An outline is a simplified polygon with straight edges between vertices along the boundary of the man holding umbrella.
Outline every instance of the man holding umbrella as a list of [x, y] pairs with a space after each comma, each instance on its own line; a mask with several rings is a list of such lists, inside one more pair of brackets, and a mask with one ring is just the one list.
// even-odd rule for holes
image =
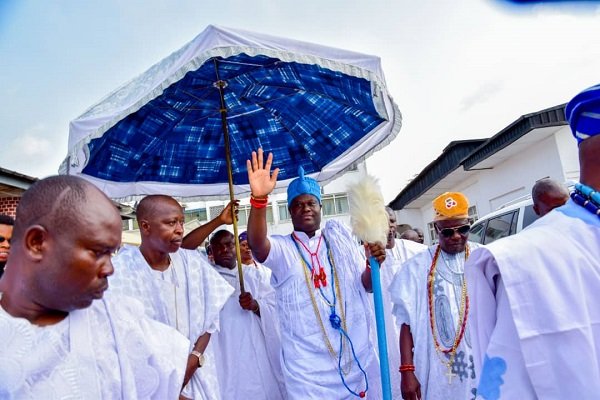
[[[349, 229], [336, 221], [329, 221], [324, 229], [320, 228], [321, 217], [320, 188], [316, 180], [304, 176], [302, 168], [298, 178], [291, 182], [288, 188], [288, 205], [294, 229], [291, 235], [267, 237], [266, 210], [268, 195], [274, 190], [279, 170], [275, 169], [271, 176], [272, 153], [264, 163], [263, 152], [260, 148], [247, 163], [249, 181], [252, 194], [248, 230], [248, 241], [256, 259], [272, 270], [272, 282], [276, 291], [282, 338], [282, 367], [289, 399], [343, 399], [367, 396], [367, 390], [379, 385], [377, 362], [373, 345], [369, 339], [369, 321], [370, 311], [366, 294], [371, 288], [370, 270], [364, 267], [364, 258]], [[380, 243], [368, 244], [368, 251], [382, 263], [385, 258], [385, 247]]]

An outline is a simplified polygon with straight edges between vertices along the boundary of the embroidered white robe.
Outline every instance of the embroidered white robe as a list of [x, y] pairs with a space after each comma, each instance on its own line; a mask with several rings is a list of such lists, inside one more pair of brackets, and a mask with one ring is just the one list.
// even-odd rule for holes
[[281, 370], [280, 359], [281, 348], [277, 315], [275, 293], [264, 273], [253, 266], [243, 266], [245, 291], [250, 292], [260, 306], [260, 317], [251, 311], [242, 309], [239, 303], [240, 294], [238, 272], [237, 268], [232, 270], [215, 265], [215, 269], [235, 290], [221, 311], [220, 320], [221, 329], [210, 338], [215, 353], [218, 377], [223, 400], [234, 400], [246, 398], [256, 400], [280, 400], [285, 398], [285, 387]]
[[[338, 370], [338, 357], [340, 342], [340, 333], [329, 324], [330, 308], [312, 282], [306, 283], [304, 267], [297, 249], [290, 235], [275, 235], [270, 237], [271, 250], [263, 264], [272, 270], [272, 283], [276, 291], [282, 343], [282, 367], [289, 399], [351, 399], [355, 398], [344, 386]], [[379, 369], [373, 344], [370, 339], [371, 310], [366, 292], [361, 281], [361, 274], [364, 269], [364, 259], [357, 244], [348, 228], [336, 221], [330, 219], [322, 231], [318, 230], [312, 238], [301, 232], [294, 232], [314, 253], [323, 234], [329, 241], [339, 282], [342, 299], [337, 299], [336, 312], [341, 316], [340, 303], [344, 306], [348, 333], [354, 346], [356, 357], [367, 374], [369, 385], [367, 399], [378, 399]], [[345, 347], [342, 356], [342, 365], [346, 384], [357, 393], [366, 389], [365, 380], [349, 348]], [[327, 276], [327, 285], [322, 292], [331, 299], [334, 282], [324, 239], [319, 248], [318, 256]], [[322, 329], [324, 329], [336, 356], [330, 354]], [[310, 255], [300, 246], [305, 258], [310, 261]], [[311, 293], [320, 314], [315, 314]]]
[[[424, 400], [451, 399], [473, 399], [476, 387], [476, 373], [471, 346], [471, 334], [467, 323], [465, 334], [457, 349], [452, 365], [452, 373], [457, 374], [449, 385], [448, 369], [445, 364], [449, 358], [441, 352], [436, 352], [431, 331], [428, 298], [428, 275], [437, 246], [432, 246], [408, 260], [402, 267], [401, 271], [396, 275], [390, 288], [390, 296], [394, 305], [393, 310], [399, 329], [402, 324], [409, 325], [413, 336], [415, 373], [421, 385], [421, 393]], [[462, 285], [464, 278], [464, 266], [465, 252], [451, 255], [441, 251], [437, 264], [434, 289], [436, 328], [435, 334], [442, 348], [449, 349], [454, 342], [459, 320], [459, 312], [462, 294]], [[471, 251], [477, 247], [476, 243], [469, 242]]]
[[[115, 274], [109, 278], [110, 290], [132, 296], [143, 302], [147, 315], [154, 319], [177, 329], [190, 339], [190, 352], [198, 337], [207, 332], [212, 334], [219, 329], [219, 313], [234, 289], [215, 271], [212, 265], [196, 251], [182, 249], [170, 254], [172, 265], [164, 272], [155, 271], [150, 267], [137, 247], [125, 245], [113, 259]], [[195, 372], [182, 394], [195, 400], [215, 400], [220, 399], [213, 349], [210, 342], [205, 352], [205, 364]]]
[[468, 263], [467, 278], [469, 294], [472, 300], [472, 318], [474, 353], [477, 364], [482, 364], [477, 399], [597, 399], [600, 392], [600, 308], [597, 303], [600, 290], [600, 219], [569, 200], [566, 205], [551, 212], [517, 235], [499, 240], [474, 253]]
[[[418, 253], [427, 249], [427, 246], [416, 242], [402, 239], [395, 239], [395, 243], [394, 247], [390, 249], [386, 249], [386, 258], [380, 271], [386, 331], [386, 338], [388, 354], [388, 360], [390, 372], [390, 379], [392, 394], [392, 399], [402, 400], [400, 388], [401, 380], [401, 375], [397, 372], [400, 365], [399, 342], [399, 329], [392, 312], [393, 306], [390, 295], [389, 288], [391, 285], [394, 277], [401, 269], [404, 263]], [[377, 346], [377, 350], [379, 355], [379, 347], [375, 329], [372, 329], [373, 335], [372, 340]], [[377, 326], [374, 318], [371, 326]]]
[[0, 399], [74, 399], [106, 400], [121, 399], [176, 399], [180, 392], [188, 356], [189, 340], [174, 329], [146, 317], [141, 304], [134, 299], [123, 296], [112, 296], [106, 292], [104, 299], [94, 301], [90, 307], [72, 312], [58, 324], [41, 327], [33, 325], [25, 319], [13, 317], [0, 308]]

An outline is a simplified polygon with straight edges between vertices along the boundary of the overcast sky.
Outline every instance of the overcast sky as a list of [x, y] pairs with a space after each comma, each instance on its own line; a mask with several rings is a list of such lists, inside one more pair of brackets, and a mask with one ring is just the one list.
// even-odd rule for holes
[[579, 91], [600, 81], [600, 11], [598, 6], [572, 7], [545, 5], [525, 8], [510, 6], [503, 2], [480, 0], [441, 1], [437, 0], [373, 0], [233, 1], [121, 0], [59, 1], [0, 0], [0, 139], [2, 144], [1, 167], [38, 177], [55, 174], [67, 153], [68, 123], [107, 94], [191, 40], [210, 23], [292, 38], [381, 56], [388, 87], [403, 115], [403, 128], [393, 143], [370, 158], [367, 164], [370, 173], [380, 178], [387, 203], [452, 140], [490, 137], [522, 115], [566, 102]]

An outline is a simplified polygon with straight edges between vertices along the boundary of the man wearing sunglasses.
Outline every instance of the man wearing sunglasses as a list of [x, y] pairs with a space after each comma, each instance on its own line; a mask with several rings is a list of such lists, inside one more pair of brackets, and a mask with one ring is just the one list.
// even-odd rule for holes
[[14, 222], [13, 218], [7, 215], [0, 214], [0, 276], [1, 278], [4, 272], [4, 268], [8, 258], [10, 251], [10, 241], [11, 241]]
[[468, 301], [464, 273], [464, 264], [471, 250], [478, 245], [467, 241], [470, 228], [468, 213], [469, 204], [466, 196], [458, 192], [448, 192], [439, 196], [433, 201], [434, 223], [439, 243], [416, 255], [405, 263], [390, 287], [390, 295], [394, 305], [393, 312], [400, 329], [400, 358], [401, 390], [403, 399], [411, 400], [422, 399], [463, 399], [472, 398], [477, 382], [467, 326], [468, 312]]

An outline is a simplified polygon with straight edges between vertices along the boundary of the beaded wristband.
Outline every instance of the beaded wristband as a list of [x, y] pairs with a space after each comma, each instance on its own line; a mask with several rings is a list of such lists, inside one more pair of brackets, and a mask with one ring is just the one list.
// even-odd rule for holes
[[268, 204], [268, 198], [263, 199], [265, 200], [260, 199], [256, 199], [253, 197], [251, 197], [250, 200], [250, 204], [252, 207], [257, 209], [266, 208]]
[[399, 368], [399, 372], [411, 372], [415, 371], [415, 366], [413, 365], [408, 364], [404, 365], [401, 365]]

